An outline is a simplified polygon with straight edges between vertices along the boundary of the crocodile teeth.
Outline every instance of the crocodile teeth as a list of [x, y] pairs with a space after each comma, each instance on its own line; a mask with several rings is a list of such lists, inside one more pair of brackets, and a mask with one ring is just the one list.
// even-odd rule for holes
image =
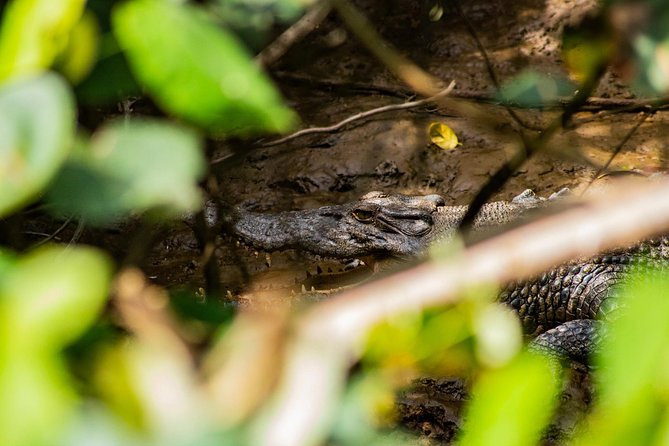
[[267, 267], [271, 267], [271, 254], [269, 253], [265, 253], [265, 257], [266, 265]]
[[311, 286], [311, 290], [309, 291], [314, 292], [315, 292], [315, 287], [313, 286]]
[[259, 255], [259, 252], [258, 251], [254, 251], [254, 255], [257, 259]]
[[226, 290], [226, 297], [230, 299], [234, 297], [233, 296], [230, 290]]
[[301, 287], [301, 291], [302, 293], [306, 293], [306, 288], [304, 284], [302, 284]]

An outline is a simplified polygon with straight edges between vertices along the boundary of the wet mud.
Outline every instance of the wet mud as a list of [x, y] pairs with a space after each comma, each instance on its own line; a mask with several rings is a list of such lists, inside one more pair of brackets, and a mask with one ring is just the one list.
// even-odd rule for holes
[[[484, 48], [501, 83], [529, 67], [547, 74], [567, 74], [560, 58], [560, 32], [566, 24], [574, 23], [597, 6], [595, 0], [485, 1], [461, 2], [462, 15], [445, 3], [441, 20], [432, 23], [426, 16], [433, 2], [361, 0], [357, 2], [380, 33], [402, 53], [443, 81], [456, 80], [455, 97], [469, 98], [482, 114], [497, 119], [493, 127], [436, 105], [382, 114], [355, 122], [335, 132], [307, 135], [284, 144], [262, 147], [273, 138], [256, 141], [226, 141], [213, 144], [214, 181], [209, 180], [209, 190], [227, 204], [264, 212], [302, 209], [350, 201], [372, 190], [420, 194], [440, 193], [451, 204], [466, 204], [519, 146], [518, 132], [536, 134], [514, 121], [504, 108], [485, 101], [495, 92], [484, 58], [464, 21], [468, 20]], [[635, 96], [614, 73], [607, 73], [594, 95], [601, 101], [576, 114], [573, 126], [557, 135], [545, 149], [522, 166], [493, 199], [509, 199], [528, 187], [544, 197], [566, 186], [579, 193], [608, 172], [647, 174], [665, 169], [669, 143], [666, 137], [669, 117], [665, 110], [646, 116], [632, 106]], [[268, 70], [290, 105], [300, 114], [302, 127], [330, 125], [367, 109], [407, 101], [411, 92], [366, 51], [333, 14]], [[215, 251], [222, 288], [238, 299], [273, 302], [289, 300], [303, 290], [334, 289], [344, 284], [353, 259], [341, 262], [325, 261], [300, 252], [275, 253], [270, 257], [238, 245], [234, 239], [222, 232], [217, 234]], [[425, 378], [397, 398], [403, 425], [438, 443], [450, 442], [461, 423], [461, 407], [467, 399], [468, 386], [464, 382]], [[205, 287], [201, 249], [188, 224], [178, 224], [165, 232], [143, 266], [150, 278], [161, 285], [196, 288]], [[586, 371], [578, 369], [563, 398], [563, 409], [545, 438], [548, 444], [566, 436], [575, 423], [573, 414], [586, 410], [592, 393]], [[461, 144], [453, 150], [442, 150], [430, 143], [426, 128], [434, 121], [444, 122], [456, 132]], [[544, 127], [559, 116], [558, 110], [514, 110], [529, 127]], [[628, 139], [628, 134], [640, 121], [644, 120]]]

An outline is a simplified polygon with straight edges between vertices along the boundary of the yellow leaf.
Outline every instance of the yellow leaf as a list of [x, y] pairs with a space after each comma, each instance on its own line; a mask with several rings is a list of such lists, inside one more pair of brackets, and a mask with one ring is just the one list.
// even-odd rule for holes
[[451, 128], [444, 124], [439, 122], [432, 122], [428, 129], [428, 134], [431, 142], [437, 146], [445, 150], [449, 150], [453, 149], [460, 144], [455, 133]]
[[95, 15], [89, 11], [85, 11], [76, 24], [72, 27], [66, 48], [65, 47], [57, 60], [57, 66], [64, 75], [74, 84], [78, 83], [87, 76], [95, 63], [97, 58], [98, 48], [100, 33], [99, 26]]

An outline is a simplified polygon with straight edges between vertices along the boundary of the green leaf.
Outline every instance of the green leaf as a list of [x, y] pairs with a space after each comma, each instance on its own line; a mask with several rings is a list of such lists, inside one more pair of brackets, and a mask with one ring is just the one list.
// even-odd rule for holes
[[125, 99], [129, 96], [137, 96], [141, 95], [141, 88], [138, 86], [122, 53], [115, 53], [107, 57], [101, 58], [93, 68], [91, 72], [77, 87], [75, 91], [79, 100], [83, 103], [90, 106], [104, 106], [116, 103]]
[[558, 380], [553, 376], [548, 358], [525, 352], [514, 361], [502, 368], [490, 370], [484, 373], [474, 387], [472, 400], [467, 409], [460, 445], [472, 446], [476, 445], [517, 446], [537, 444], [541, 434], [553, 411], [558, 393]]
[[220, 21], [228, 28], [234, 31], [236, 35], [240, 36], [246, 44], [259, 51], [267, 44], [267, 40], [271, 37], [272, 28], [282, 23], [287, 24], [297, 20], [305, 7], [313, 3], [312, 1], [296, 0], [215, 0], [212, 5], [212, 9]]
[[16, 77], [23, 77], [36, 74], [50, 66], [67, 45], [72, 29], [78, 21], [84, 9], [85, 0], [15, 0], [7, 6], [0, 31], [0, 82]]
[[665, 4], [655, 9], [658, 9], [645, 33], [641, 33], [633, 39], [632, 45], [638, 68], [634, 84], [635, 88], [643, 94], [659, 95], [669, 93], [669, 31], [666, 26], [669, 21], [669, 7]]
[[77, 399], [59, 355], [63, 346], [82, 334], [93, 322], [105, 305], [111, 274], [111, 265], [108, 259], [96, 249], [84, 247], [61, 248], [53, 246], [39, 249], [5, 264], [0, 279], [0, 395], [0, 443], [4, 446], [37, 446], [54, 444], [71, 420]]
[[68, 44], [60, 56], [57, 62], [57, 67], [72, 83], [77, 84], [88, 75], [97, 59], [98, 45], [100, 32], [96, 17], [91, 13], [87, 11], [81, 16], [79, 21], [73, 26]]
[[253, 63], [250, 56], [232, 35], [210, 22], [194, 7], [156, 0], [137, 0], [125, 3], [115, 9], [113, 16], [114, 32], [128, 58], [131, 68], [158, 104], [168, 112], [181, 116], [217, 134], [247, 134], [260, 131], [279, 132], [289, 129], [295, 121], [293, 112], [284, 106], [278, 94], [269, 81]]
[[609, 39], [621, 48], [617, 55], [616, 64], [617, 74], [630, 81], [636, 93], [640, 95], [653, 97], [669, 94], [669, 26], [669, 4], [664, 0], [629, 1], [619, 0], [605, 0], [602, 5], [602, 12], [606, 14], [606, 18], [615, 31], [615, 37]]
[[611, 31], [610, 25], [603, 15], [590, 15], [583, 18], [579, 23], [572, 25], [567, 24], [564, 28], [562, 39], [562, 58], [569, 72], [570, 78], [582, 85], [590, 79], [594, 79], [603, 68], [610, 63], [616, 52], [616, 38]]
[[[62, 435], [73, 414], [76, 397], [63, 371], [61, 363], [50, 356], [39, 356], [16, 353], [10, 357], [0, 357], [0, 410], [0, 443], [4, 446], [46, 446], [54, 444], [54, 439]], [[3, 343], [10, 340], [3, 338]]]
[[201, 204], [201, 195], [196, 183], [205, 172], [205, 164], [201, 151], [199, 139], [194, 132], [157, 120], [118, 122], [106, 126], [92, 137], [89, 150], [84, 150], [78, 158], [69, 161], [49, 191], [48, 199], [60, 212], [77, 215], [93, 223], [106, 223], [129, 213], [158, 210], [170, 216], [197, 209]]
[[10, 340], [4, 340], [11, 343], [11, 350], [27, 356], [31, 351], [53, 351], [59, 349], [79, 336], [91, 325], [106, 303], [111, 274], [111, 265], [107, 257], [96, 249], [85, 247], [75, 247], [63, 248], [53, 246], [39, 249], [19, 258], [11, 269], [7, 271], [0, 283], [0, 324]]
[[551, 77], [532, 71], [525, 71], [515, 77], [510, 81], [501, 87], [496, 96], [503, 104], [507, 104], [514, 106], [533, 108], [539, 108], [555, 104], [561, 98], [573, 94], [574, 90], [574, 86], [565, 78], [553, 76]]
[[66, 158], [71, 146], [74, 134], [75, 114], [74, 101], [68, 88], [60, 78], [51, 73], [43, 76], [5, 86], [0, 91], [0, 217], [5, 216], [34, 199], [54, 176]]
[[651, 440], [658, 423], [669, 406], [669, 396], [667, 392], [667, 378], [669, 359], [669, 300], [665, 297], [669, 284], [669, 274], [665, 271], [645, 271], [629, 279], [622, 289], [617, 304], [620, 308], [616, 313], [616, 317], [608, 323], [608, 329], [596, 358], [599, 382], [597, 403], [589, 423], [590, 430], [580, 437], [576, 444], [593, 445], [653, 444]]

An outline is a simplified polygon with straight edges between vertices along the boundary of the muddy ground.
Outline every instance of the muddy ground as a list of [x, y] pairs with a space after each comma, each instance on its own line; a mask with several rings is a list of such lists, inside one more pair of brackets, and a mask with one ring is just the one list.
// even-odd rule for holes
[[[455, 113], [450, 109], [431, 106], [387, 113], [356, 122], [336, 132], [305, 136], [277, 146], [261, 147], [262, 141], [219, 142], [213, 147], [214, 175], [208, 187], [226, 202], [265, 212], [308, 208], [352, 200], [371, 190], [421, 194], [441, 193], [452, 204], [466, 204], [518, 146], [518, 130], [532, 134], [532, 130], [519, 127], [503, 108], [484, 101], [495, 92], [483, 58], [461, 15], [444, 3], [444, 15], [434, 23], [426, 17], [432, 3], [406, 0], [361, 0], [357, 2], [381, 34], [401, 52], [441, 80], [456, 80], [455, 97], [469, 98], [484, 113], [500, 120], [494, 128]], [[574, 116], [578, 125], [557, 135], [546, 150], [525, 164], [493, 198], [507, 200], [528, 187], [545, 196], [566, 186], [580, 194], [617, 149], [621, 151], [611, 162], [606, 172], [649, 173], [665, 169], [669, 113], [661, 110], [645, 116], [634, 106], [635, 96], [614, 73], [607, 73], [595, 94], [598, 102]], [[300, 114], [302, 127], [330, 125], [364, 110], [408, 100], [410, 92], [349, 33], [333, 13], [322, 24], [268, 69], [290, 105]], [[576, 22], [595, 7], [595, 0], [559, 0], [479, 1], [462, 2], [462, 12], [475, 30], [502, 82], [529, 67], [547, 74], [567, 74], [560, 58], [560, 36], [563, 25]], [[218, 270], [223, 288], [239, 299], [290, 299], [290, 289], [299, 291], [302, 283], [324, 289], [339, 286], [337, 273], [352, 266], [346, 263], [319, 264], [306, 254], [291, 252], [266, 257], [236, 246], [233, 240], [222, 234], [217, 240]], [[457, 430], [461, 406], [467, 394], [463, 381], [425, 379], [399, 398], [403, 423], [428, 438], [448, 442]], [[171, 286], [204, 287], [202, 256], [190, 229], [184, 224], [159, 235], [157, 246], [143, 267], [156, 283]], [[562, 414], [546, 438], [557, 440], [573, 427], [573, 414], [586, 409], [591, 395], [586, 371], [573, 366], [574, 381], [565, 393]], [[453, 150], [439, 149], [428, 141], [427, 126], [437, 120], [453, 128], [462, 144]], [[559, 110], [514, 110], [531, 127], [545, 126], [558, 116]], [[643, 118], [641, 125], [620, 148], [632, 128]], [[319, 272], [327, 277], [316, 281]]]
[[[421, 2], [362, 0], [357, 2], [387, 40], [426, 70], [445, 81], [456, 80], [455, 97], [470, 98], [485, 113], [501, 120], [494, 128], [436, 106], [387, 113], [357, 122], [335, 132], [312, 135], [271, 147], [260, 147], [257, 141], [217, 144], [214, 159], [225, 159], [214, 167], [217, 191], [225, 202], [239, 204], [256, 211], [273, 212], [346, 202], [372, 190], [420, 194], [440, 193], [452, 204], [466, 204], [518, 146], [518, 130], [533, 134], [526, 128], [520, 128], [503, 108], [484, 102], [494, 91], [484, 60], [460, 14], [446, 7], [442, 19], [433, 23], [426, 18], [426, 7]], [[544, 152], [527, 162], [493, 198], [507, 200], [528, 187], [545, 196], [566, 186], [579, 193], [603, 173], [602, 166], [610, 161], [606, 172], [647, 174], [664, 169], [668, 143], [666, 138], [669, 116], [664, 110], [644, 116], [639, 108], [620, 110], [634, 103], [635, 96], [614, 73], [607, 73], [595, 94], [598, 102], [574, 116], [575, 128], [559, 133]], [[346, 30], [337, 16], [332, 15], [269, 70], [291, 106], [300, 114], [303, 127], [330, 125], [359, 112], [408, 100], [408, 89], [366, 51]], [[526, 0], [462, 2], [462, 11], [476, 32], [502, 82], [529, 67], [547, 74], [567, 74], [560, 58], [560, 36], [563, 25], [576, 22], [596, 6], [593, 0]], [[299, 292], [301, 284], [313, 281], [309, 276], [347, 269], [345, 264], [320, 265], [306, 254], [291, 252], [268, 257], [239, 248], [226, 236], [219, 238], [219, 270], [224, 287], [243, 299], [287, 299], [289, 289]], [[426, 378], [398, 398], [402, 424], [428, 438], [444, 443], [452, 439], [460, 422], [460, 410], [468, 392], [462, 380]], [[200, 258], [195, 244], [186, 233], [177, 231], [166, 237], [147, 268], [154, 279], [163, 284], [188, 283], [203, 287]], [[569, 435], [579, 414], [586, 410], [592, 395], [587, 371], [573, 364], [571, 384], [566, 387], [559, 416], [546, 435], [547, 444]], [[427, 128], [434, 121], [444, 122], [454, 129], [462, 145], [450, 151], [437, 148], [428, 141]], [[544, 127], [558, 116], [559, 110], [515, 110], [523, 121], [534, 127]], [[323, 281], [323, 290], [338, 285], [336, 274]], [[620, 146], [638, 121], [644, 121], [622, 146]]]

